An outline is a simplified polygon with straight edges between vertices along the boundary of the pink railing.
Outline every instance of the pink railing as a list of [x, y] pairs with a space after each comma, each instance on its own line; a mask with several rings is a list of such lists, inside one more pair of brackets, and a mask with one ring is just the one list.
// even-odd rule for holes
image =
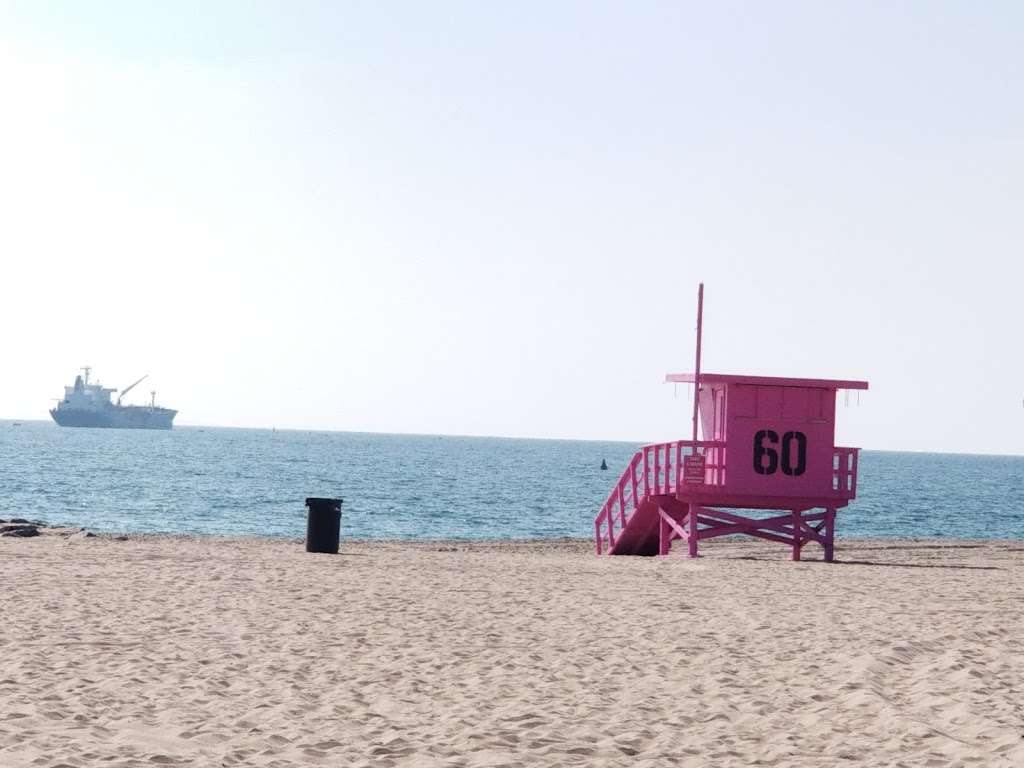
[[[598, 555], [602, 553], [605, 543], [609, 549], [613, 547], [636, 509], [651, 496], [674, 495], [683, 483], [683, 469], [685, 457], [695, 452], [705, 457], [704, 490], [724, 489], [726, 482], [726, 451], [724, 442], [681, 440], [644, 446], [635, 455], [615, 486], [595, 519], [595, 538]], [[859, 448], [836, 447], [833, 452], [832, 475], [832, 490], [836, 498], [849, 500], [856, 497]]]
[[857, 486], [857, 475], [859, 448], [835, 447], [833, 455], [832, 476], [832, 489], [842, 498], [851, 499], [855, 498]]
[[673, 495], [683, 482], [683, 463], [686, 456], [696, 453], [705, 456], [705, 486], [720, 487], [725, 485], [725, 444], [721, 442], [680, 440], [643, 446], [634, 456], [595, 519], [595, 538], [599, 555], [605, 540], [610, 549], [640, 503], [652, 495]]

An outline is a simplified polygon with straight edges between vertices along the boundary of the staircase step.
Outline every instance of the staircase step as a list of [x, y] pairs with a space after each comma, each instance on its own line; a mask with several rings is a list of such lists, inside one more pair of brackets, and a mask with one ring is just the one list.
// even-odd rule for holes
[[647, 555], [652, 556], [658, 554], [659, 530], [658, 504], [648, 500], [628, 518], [625, 529], [620, 532], [614, 546], [608, 553], [614, 555]]

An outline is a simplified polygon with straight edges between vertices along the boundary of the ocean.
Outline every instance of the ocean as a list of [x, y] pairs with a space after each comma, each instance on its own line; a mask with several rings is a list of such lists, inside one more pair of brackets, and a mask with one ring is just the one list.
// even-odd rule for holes
[[[636, 449], [636, 443], [182, 427], [170, 431], [63, 429], [49, 423], [0, 421], [0, 518], [21, 517], [102, 532], [157, 532], [240, 536], [303, 537], [305, 530], [305, 496], [342, 497], [342, 537], [389, 539], [445, 539], [593, 537], [593, 518]], [[837, 537], [988, 538], [1024, 539], [1024, 457], [881, 452], [861, 452], [858, 498], [838, 515]], [[604, 459], [610, 470], [599, 470]]]

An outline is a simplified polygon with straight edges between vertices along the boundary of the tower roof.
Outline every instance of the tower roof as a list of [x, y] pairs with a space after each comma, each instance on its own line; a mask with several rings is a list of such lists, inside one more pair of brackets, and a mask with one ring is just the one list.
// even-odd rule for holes
[[[700, 377], [702, 383], [740, 384], [766, 386], [807, 387], [833, 389], [868, 390], [868, 382], [852, 380], [811, 379], [746, 375], [739, 375], [708, 373], [701, 372]], [[665, 382], [682, 383], [694, 383], [694, 373], [668, 373], [665, 378]]]

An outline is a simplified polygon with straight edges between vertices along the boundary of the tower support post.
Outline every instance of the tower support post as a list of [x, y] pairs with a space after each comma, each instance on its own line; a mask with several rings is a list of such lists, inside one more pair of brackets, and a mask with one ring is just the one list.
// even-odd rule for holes
[[692, 503], [687, 505], [688, 515], [687, 521], [688, 527], [688, 557], [695, 558], [699, 556], [698, 549], [698, 519], [700, 508], [698, 505]]
[[834, 563], [834, 536], [836, 509], [831, 507], [826, 509], [826, 516], [824, 522], [824, 540], [825, 538], [824, 548], [825, 552], [824, 557], [825, 562]]

